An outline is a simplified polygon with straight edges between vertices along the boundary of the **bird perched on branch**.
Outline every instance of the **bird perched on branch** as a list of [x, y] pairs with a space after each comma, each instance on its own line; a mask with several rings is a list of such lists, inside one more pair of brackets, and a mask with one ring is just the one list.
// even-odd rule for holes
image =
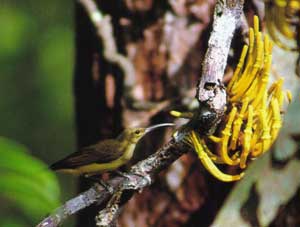
[[141, 138], [146, 134], [153, 130], [161, 127], [174, 126], [174, 123], [162, 123], [146, 128], [136, 128], [126, 129], [115, 139], [111, 139], [103, 140], [93, 145], [83, 148], [79, 151], [74, 153], [59, 161], [51, 165], [50, 169], [58, 171], [78, 175], [83, 175], [87, 177], [97, 174], [109, 171], [113, 171], [124, 165], [132, 159], [136, 145]]

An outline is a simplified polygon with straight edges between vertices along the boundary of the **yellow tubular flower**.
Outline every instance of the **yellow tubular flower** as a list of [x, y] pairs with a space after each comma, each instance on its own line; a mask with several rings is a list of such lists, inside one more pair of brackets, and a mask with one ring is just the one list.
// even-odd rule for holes
[[286, 50], [299, 51], [299, 47], [292, 47], [288, 46], [279, 38], [278, 33], [279, 33], [288, 39], [292, 39], [296, 41], [298, 39], [298, 35], [296, 31], [298, 25], [292, 22], [298, 20], [299, 20], [300, 10], [300, 4], [299, 0], [270, 0], [266, 2], [265, 10], [265, 14], [266, 26], [269, 33], [274, 42], [280, 47]]
[[291, 103], [292, 99], [292, 93], [289, 91], [287, 91], [286, 94], [288, 103]]
[[246, 112], [248, 106], [249, 100], [250, 99], [246, 97], [243, 101], [243, 102], [241, 110], [242, 111], [238, 114], [238, 118], [235, 120], [233, 130], [232, 136], [231, 138], [230, 149], [235, 150], [236, 150], [237, 147], [237, 143], [239, 138], [239, 134], [243, 121], [245, 112]]
[[248, 109], [248, 117], [246, 127], [244, 131], [244, 140], [242, 146], [243, 146], [243, 150], [241, 154], [240, 162], [240, 166], [241, 168], [245, 168], [246, 166], [247, 157], [248, 157], [250, 151], [251, 145], [251, 137], [253, 133], [252, 131], [253, 123], [253, 107], [250, 105]]
[[235, 118], [236, 117], [237, 109], [236, 107], [233, 107], [229, 115], [229, 117], [226, 125], [224, 130], [222, 132], [222, 137], [220, 138], [221, 148], [220, 155], [224, 162], [225, 163], [229, 165], [236, 165], [239, 163], [239, 159], [234, 160], [229, 157], [228, 150], [228, 142], [231, 135], [232, 125]]
[[272, 140], [276, 139], [278, 135], [279, 131], [282, 126], [282, 122], [281, 120], [279, 104], [277, 99], [273, 99], [272, 101], [271, 99], [271, 104], [273, 117], [272, 121], [271, 134]]
[[244, 175], [243, 173], [236, 175], [232, 175], [226, 174], [220, 171], [217, 167], [209, 157], [205, 151], [203, 146], [199, 141], [201, 140], [195, 131], [191, 131], [191, 132], [188, 136], [192, 142], [193, 147], [194, 147], [197, 154], [200, 160], [203, 165], [213, 176], [222, 181], [227, 182], [236, 181], [240, 179]]
[[[268, 84], [272, 60], [272, 43], [267, 35], [262, 41], [262, 35], [259, 31], [259, 20], [257, 16], [254, 17], [254, 29], [249, 29], [249, 46], [245, 45], [243, 48], [240, 59], [232, 78], [227, 88], [228, 100], [227, 112], [222, 120], [221, 127], [213, 135], [200, 138], [198, 134], [193, 130], [185, 136], [185, 142], [195, 150], [204, 167], [214, 176], [222, 181], [232, 181], [239, 180], [243, 175], [243, 173], [233, 176], [222, 172], [217, 168], [216, 164], [223, 164], [231, 166], [238, 166], [242, 169], [246, 169], [248, 161], [259, 156], [268, 151], [278, 136], [279, 131], [282, 126], [281, 111], [285, 95], [290, 103], [292, 97], [289, 91], [285, 94], [282, 90], [283, 78], [276, 81], [268, 88]], [[192, 114], [183, 113], [172, 111], [172, 115], [178, 117], [186, 117], [191, 118]], [[216, 143], [216, 150], [210, 151], [208, 144]]]
[[252, 48], [253, 52], [251, 53], [249, 52], [248, 58], [246, 62], [246, 67], [243, 73], [240, 77], [238, 81], [235, 81], [233, 88], [229, 90], [232, 96], [231, 95], [230, 101], [235, 102], [239, 100], [244, 94], [246, 91], [251, 92], [253, 92], [257, 86], [257, 80], [255, 80], [257, 74], [262, 67], [263, 66], [264, 52], [264, 43], [261, 39], [261, 34], [258, 29], [259, 25], [258, 17], [254, 17], [254, 37], [255, 41], [252, 43], [250, 43], [250, 51]]
[[171, 112], [170, 110], [170, 115], [174, 116], [175, 117], [180, 118], [191, 119], [193, 116], [193, 114], [189, 112], [181, 112], [173, 110]]
[[[233, 82], [237, 79], [244, 64], [245, 58], [247, 54], [248, 49], [248, 45], [244, 45], [239, 62], [233, 75], [231, 80], [228, 85], [227, 89], [231, 90], [232, 88]], [[253, 28], [252, 31], [253, 33]], [[251, 32], [251, 29], [250, 30]], [[250, 53], [250, 50], [249, 51]]]
[[265, 111], [267, 111], [266, 109], [262, 109], [259, 114], [259, 118], [260, 122], [262, 125], [262, 134], [260, 138], [262, 141], [262, 151], [263, 153], [268, 150], [271, 144], [271, 141], [270, 128], [267, 123], [267, 115]]
[[277, 9], [276, 16], [273, 17], [275, 26], [281, 34], [282, 34], [286, 37], [290, 39], [293, 39], [296, 35], [294, 31], [291, 28], [289, 24], [285, 18], [285, 9], [282, 7], [277, 7]]

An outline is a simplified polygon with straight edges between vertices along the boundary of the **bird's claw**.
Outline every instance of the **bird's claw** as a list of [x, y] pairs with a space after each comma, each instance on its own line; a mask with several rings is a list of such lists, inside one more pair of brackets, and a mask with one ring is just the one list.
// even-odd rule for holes
[[102, 179], [98, 180], [99, 184], [107, 191], [111, 194], [113, 194], [114, 190], [113, 187], [102, 180], [100, 180]]
[[114, 173], [116, 173], [116, 174], [125, 178], [130, 179], [130, 175], [124, 172], [118, 171], [120, 170], [115, 170]]

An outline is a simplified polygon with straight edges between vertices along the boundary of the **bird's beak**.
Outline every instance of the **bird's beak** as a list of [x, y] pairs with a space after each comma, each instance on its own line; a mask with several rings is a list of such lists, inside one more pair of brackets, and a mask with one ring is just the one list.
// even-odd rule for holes
[[149, 131], [154, 131], [152, 130], [162, 127], [175, 126], [175, 124], [173, 123], [164, 123], [160, 124], [154, 125], [153, 126], [146, 128], [145, 133], [145, 134], [151, 132]]

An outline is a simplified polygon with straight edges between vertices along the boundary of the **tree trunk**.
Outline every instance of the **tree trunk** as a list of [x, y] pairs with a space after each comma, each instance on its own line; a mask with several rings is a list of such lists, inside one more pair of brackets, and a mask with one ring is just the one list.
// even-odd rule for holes
[[[122, 110], [120, 100], [122, 91], [122, 87], [120, 71], [106, 61], [102, 55], [102, 48], [101, 43], [97, 37], [90, 21], [82, 6], [76, 3], [76, 12], [75, 17], [76, 31], [76, 57], [74, 77], [74, 89], [76, 114], [77, 136], [77, 144], [78, 148], [92, 144], [102, 139], [114, 137], [122, 130], [122, 121], [121, 123]], [[92, 206], [79, 213], [77, 226], [87, 227], [96, 225], [94, 219], [99, 208]], [[87, 189], [91, 186], [91, 181], [81, 178], [79, 182], [79, 191], [83, 191]], [[109, 93], [110, 97], [107, 94], [107, 89], [116, 90], [114, 94]], [[107, 105], [113, 100], [113, 105]], [[106, 81], [110, 82], [108, 88]]]
[[[132, 93], [141, 101], [150, 101], [155, 102], [177, 98], [188, 93], [191, 89], [194, 96], [197, 79], [201, 71], [201, 64], [205, 52], [209, 28], [214, 1], [194, 1], [180, 5], [180, 1], [176, 2], [143, 0], [139, 1], [99, 1], [98, 5], [102, 12], [111, 16], [114, 29], [114, 34], [119, 52], [124, 54], [133, 62], [135, 70], [135, 85]], [[125, 78], [119, 67], [106, 61], [102, 55], [103, 49], [100, 40], [96, 35], [92, 25], [82, 7], [76, 4], [76, 60], [74, 85], [75, 91], [76, 115], [78, 147], [95, 143], [97, 140], [116, 136], [121, 130], [123, 126], [127, 127], [137, 120], [150, 114], [146, 111], [134, 111], [127, 108], [122, 109], [121, 101]], [[179, 160], [168, 170], [161, 174], [153, 186], [134, 196], [129, 203], [125, 205], [121, 216], [118, 221], [121, 226], [195, 226], [207, 226], [212, 222], [213, 218], [230, 188], [231, 184], [219, 182], [206, 175], [197, 159], [191, 153], [184, 156]], [[95, 226], [94, 219], [100, 208], [93, 206], [80, 213], [77, 227]], [[152, 153], [159, 144], [163, 143], [161, 133], [157, 132], [142, 143], [143, 157]], [[148, 124], [166, 121], [169, 117], [167, 111], [161, 111], [146, 122]], [[79, 187], [80, 191], [87, 189], [91, 184], [82, 178]], [[170, 180], [172, 173], [177, 180]]]

